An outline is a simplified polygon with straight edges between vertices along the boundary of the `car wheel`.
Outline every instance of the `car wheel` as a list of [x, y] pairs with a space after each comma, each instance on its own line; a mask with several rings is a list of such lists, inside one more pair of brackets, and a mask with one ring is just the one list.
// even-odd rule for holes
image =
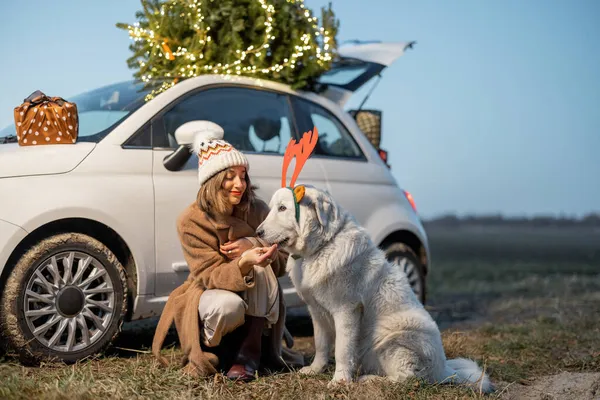
[[394, 263], [406, 274], [413, 291], [422, 304], [425, 304], [426, 298], [426, 287], [424, 273], [424, 269], [418, 258], [412, 249], [403, 243], [392, 243], [383, 247], [387, 258], [390, 262]]
[[75, 233], [65, 233], [56, 235], [43, 240], [26, 251], [17, 263], [6, 282], [0, 301], [0, 328], [9, 348], [17, 352], [24, 363], [36, 363], [42, 360], [55, 360], [67, 362], [75, 362], [100, 351], [112, 341], [118, 332], [127, 308], [127, 288], [125, 270], [112, 252], [99, 241], [87, 235]]

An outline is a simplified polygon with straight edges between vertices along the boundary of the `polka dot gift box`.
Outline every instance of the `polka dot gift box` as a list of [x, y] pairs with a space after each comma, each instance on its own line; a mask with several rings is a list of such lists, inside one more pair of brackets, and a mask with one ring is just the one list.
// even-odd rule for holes
[[56, 144], [72, 144], [76, 142], [78, 135], [78, 114], [76, 105], [59, 97], [49, 97], [40, 91], [36, 91], [24, 100], [24, 103], [14, 109], [14, 117], [18, 142], [20, 146], [30, 146]]

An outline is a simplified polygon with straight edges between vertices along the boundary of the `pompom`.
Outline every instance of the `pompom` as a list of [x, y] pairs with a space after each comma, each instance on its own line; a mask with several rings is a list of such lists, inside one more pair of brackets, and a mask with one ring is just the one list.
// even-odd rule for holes
[[197, 154], [202, 146], [203, 146], [208, 142], [212, 140], [222, 140], [224, 137], [224, 131], [222, 127], [217, 124], [210, 121], [192, 121], [185, 124], [186, 126], [186, 130], [193, 132], [194, 137], [193, 142], [193, 146], [192, 150]]

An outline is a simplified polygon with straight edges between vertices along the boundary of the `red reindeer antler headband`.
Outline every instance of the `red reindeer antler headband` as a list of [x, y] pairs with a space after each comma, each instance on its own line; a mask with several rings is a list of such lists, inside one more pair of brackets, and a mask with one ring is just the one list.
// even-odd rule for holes
[[295, 139], [291, 139], [286, 148], [283, 160], [281, 188], [286, 187], [287, 170], [289, 165], [294, 157], [296, 160], [293, 176], [288, 187], [293, 192], [296, 210], [296, 219], [299, 220], [299, 206], [298, 204], [304, 195], [305, 189], [302, 185], [294, 187], [296, 180], [305, 164], [315, 148], [318, 141], [318, 132], [315, 126], [312, 131], [305, 132], [299, 142], [298, 144]]
[[284, 155], [282, 173], [282, 187], [286, 187], [286, 179], [288, 167], [294, 157], [296, 158], [296, 162], [294, 171], [289, 187], [294, 187], [296, 180], [310, 155], [311, 155], [318, 141], [318, 132], [316, 127], [314, 127], [313, 131], [309, 131], [304, 133], [299, 143], [296, 143], [296, 140], [292, 138], [286, 148]]

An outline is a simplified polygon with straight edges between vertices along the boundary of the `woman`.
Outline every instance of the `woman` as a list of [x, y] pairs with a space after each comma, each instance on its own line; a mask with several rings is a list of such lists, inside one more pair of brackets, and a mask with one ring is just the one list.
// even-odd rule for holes
[[[253, 380], [263, 355], [270, 367], [303, 366], [303, 356], [281, 346], [285, 326], [285, 308], [277, 277], [284, 274], [288, 255], [277, 249], [277, 245], [269, 246], [255, 236], [255, 230], [268, 214], [268, 206], [262, 201], [255, 198], [248, 174], [248, 162], [245, 156], [223, 139], [224, 131], [219, 125], [206, 121], [188, 122], [195, 131], [194, 148], [199, 160], [198, 174], [200, 186], [196, 201], [183, 212], [176, 223], [185, 258], [190, 270], [188, 280], [170, 294], [156, 330], [153, 345], [153, 353], [166, 366], [166, 361], [159, 353], [170, 325], [174, 320], [184, 355], [182, 362], [187, 372], [198, 377], [215, 373], [220, 361], [215, 354], [223, 336], [234, 331], [244, 334], [240, 347], [227, 374], [230, 379]], [[265, 348], [262, 339], [268, 332], [269, 339]], [[209, 350], [203, 352], [201, 344]]]

